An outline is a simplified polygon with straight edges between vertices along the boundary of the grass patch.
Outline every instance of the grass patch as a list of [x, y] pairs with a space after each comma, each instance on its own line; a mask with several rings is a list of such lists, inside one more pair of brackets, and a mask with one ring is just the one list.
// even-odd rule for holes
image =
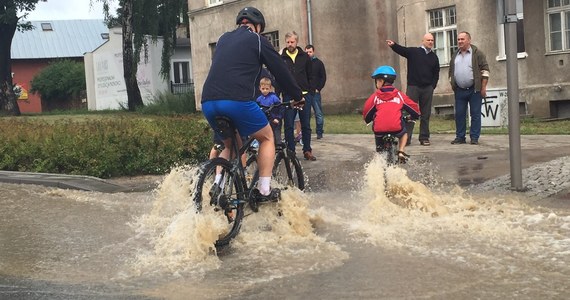
[[[365, 124], [360, 114], [344, 114], [342, 115], [325, 115], [325, 131], [329, 134], [357, 134], [364, 133], [366, 134], [371, 132], [371, 128]], [[570, 120], [545, 121], [537, 118], [522, 118], [520, 124], [520, 130], [522, 135], [551, 135], [566, 134], [570, 133]], [[430, 130], [431, 134], [455, 133], [455, 120], [449, 119], [439, 116], [432, 116], [430, 119]], [[508, 134], [508, 127], [482, 127], [482, 134]], [[419, 133], [419, 120], [414, 128], [414, 133]], [[316, 128], [315, 121], [312, 117], [312, 129]]]

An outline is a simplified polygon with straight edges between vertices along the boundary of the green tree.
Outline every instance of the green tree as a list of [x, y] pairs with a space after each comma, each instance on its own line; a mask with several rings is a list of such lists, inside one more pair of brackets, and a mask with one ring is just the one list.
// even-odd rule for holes
[[68, 101], [71, 99], [78, 98], [81, 91], [86, 89], [84, 65], [81, 63], [70, 60], [63, 60], [50, 63], [50, 65], [45, 68], [32, 79], [30, 91], [34, 93], [40, 93], [42, 100], [48, 103], [52, 103], [64, 101]]
[[113, 17], [109, 11], [112, 0], [90, 0], [103, 3], [103, 7], [106, 21], [110, 24], [118, 23], [122, 25], [123, 45], [123, 68], [128, 98], [128, 109], [132, 111], [143, 105], [142, 99], [136, 78], [136, 74], [142, 53], [147, 60], [147, 47], [150, 42], [155, 42], [159, 36], [163, 38], [163, 45], [161, 63], [161, 74], [163, 78], [168, 78], [170, 67], [170, 60], [176, 44], [176, 31], [178, 27], [180, 15], [188, 11], [187, 0], [119, 0], [117, 9], [118, 17]]
[[0, 113], [10, 115], [20, 115], [20, 111], [17, 102], [16, 95], [14, 94], [13, 87], [11, 61], [11, 47], [13, 38], [16, 30], [28, 30], [32, 28], [30, 22], [23, 22], [28, 12], [33, 11], [39, 1], [46, 1], [44, 0], [1, 0], [0, 3]]

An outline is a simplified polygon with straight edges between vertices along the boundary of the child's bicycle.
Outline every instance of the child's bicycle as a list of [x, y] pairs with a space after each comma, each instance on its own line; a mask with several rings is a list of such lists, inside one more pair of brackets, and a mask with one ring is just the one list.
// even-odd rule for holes
[[382, 135], [375, 135], [375, 139], [380, 139], [381, 143], [376, 146], [376, 152], [386, 155], [386, 161], [388, 166], [406, 163], [406, 157], [399, 157], [398, 142], [398, 137], [392, 134], [384, 134]]
[[[239, 232], [242, 220], [245, 215], [245, 210], [247, 206], [254, 212], [258, 211], [260, 205], [268, 202], [259, 202], [252, 194], [258, 180], [257, 164], [253, 167], [255, 170], [253, 176], [249, 176], [241, 158], [243, 154], [249, 152], [249, 160], [255, 161], [256, 155], [251, 152], [251, 145], [255, 138], [249, 137], [240, 148], [238, 145], [235, 128], [229, 119], [224, 117], [217, 117], [216, 120], [219, 133], [224, 139], [231, 138], [231, 159], [215, 158], [208, 160], [201, 165], [196, 186], [196, 191], [193, 200], [199, 212], [208, 207], [224, 215], [228, 225], [226, 230], [220, 235], [215, 243], [216, 249], [226, 246]], [[277, 147], [273, 173], [275, 179], [283, 184], [304, 189], [304, 174], [300, 163], [294, 154], [285, 147]], [[217, 145], [221, 151], [223, 145]]]

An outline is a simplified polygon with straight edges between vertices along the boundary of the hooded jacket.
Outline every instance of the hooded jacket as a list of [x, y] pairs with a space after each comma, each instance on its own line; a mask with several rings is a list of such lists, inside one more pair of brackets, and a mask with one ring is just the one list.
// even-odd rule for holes
[[413, 101], [409, 97], [392, 86], [384, 86], [373, 93], [365, 102], [363, 110], [363, 118], [367, 124], [373, 121], [373, 130], [375, 134], [392, 133], [397, 133], [402, 131], [402, 110], [406, 111], [411, 115], [412, 119], [418, 119], [420, 115], [418, 104]]

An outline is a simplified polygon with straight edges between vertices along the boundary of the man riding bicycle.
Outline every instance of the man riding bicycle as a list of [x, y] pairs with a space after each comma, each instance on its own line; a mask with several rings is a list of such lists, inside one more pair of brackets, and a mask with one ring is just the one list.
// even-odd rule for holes
[[[260, 144], [257, 159], [257, 163], [259, 170], [259, 179], [257, 188], [253, 192], [258, 201], [274, 201], [280, 198], [280, 189], [270, 187], [275, 151], [273, 132], [266, 117], [255, 100], [263, 65], [267, 67], [276, 80], [283, 91], [293, 97], [292, 106], [302, 105], [302, 92], [279, 55], [267, 39], [260, 34], [265, 28], [265, 19], [261, 12], [253, 7], [245, 7], [238, 14], [236, 18], [237, 29], [222, 35], [219, 39], [214, 53], [210, 70], [203, 87], [202, 96], [202, 110], [210, 126], [217, 132], [216, 117], [221, 116], [229, 118], [241, 136], [253, 136]], [[229, 160], [231, 139], [224, 139], [225, 148], [219, 156]]]

